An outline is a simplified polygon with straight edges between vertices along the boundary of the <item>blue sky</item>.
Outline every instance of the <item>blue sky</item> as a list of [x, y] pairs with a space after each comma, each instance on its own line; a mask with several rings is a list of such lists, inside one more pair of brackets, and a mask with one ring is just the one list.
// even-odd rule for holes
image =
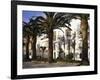
[[39, 16], [44, 15], [43, 12], [39, 11], [26, 11], [26, 10], [22, 12], [22, 16], [24, 17], [22, 17], [24, 22], [29, 22], [29, 19], [33, 16]]

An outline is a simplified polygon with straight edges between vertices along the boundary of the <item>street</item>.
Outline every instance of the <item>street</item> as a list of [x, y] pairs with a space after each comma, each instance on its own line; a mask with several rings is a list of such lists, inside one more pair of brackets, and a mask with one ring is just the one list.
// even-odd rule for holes
[[73, 62], [74, 63], [70, 62], [71, 63], [61, 62], [51, 63], [40, 61], [32, 61], [28, 62], [23, 62], [23, 68], [41, 68], [54, 67], [64, 67], [73, 66], [77, 66], [81, 63], [75, 62], [77, 63]]

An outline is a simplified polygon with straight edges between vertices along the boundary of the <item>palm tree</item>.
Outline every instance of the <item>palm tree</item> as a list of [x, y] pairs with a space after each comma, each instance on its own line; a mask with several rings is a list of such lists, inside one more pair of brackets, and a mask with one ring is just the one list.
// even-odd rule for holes
[[23, 23], [23, 33], [24, 37], [28, 38], [27, 39], [26, 50], [27, 55], [27, 59], [28, 59], [29, 53], [29, 48], [28, 50], [29, 46], [29, 38], [31, 35], [33, 39], [32, 42], [32, 46], [33, 56], [32, 57], [34, 61], [36, 58], [36, 47], [37, 35], [41, 34], [42, 31], [38, 24], [38, 21], [39, 17], [32, 17], [29, 21], [28, 23], [24, 22]]
[[81, 26], [82, 39], [82, 45], [83, 43], [82, 48], [82, 64], [87, 64], [88, 65], [89, 64], [88, 55], [88, 26], [89, 28], [88, 23], [89, 15], [87, 14], [82, 14], [81, 17], [81, 24], [80, 28]]
[[25, 39], [27, 40], [25, 45], [26, 47], [26, 53], [25, 60], [28, 60], [29, 58], [29, 47], [28, 49], [29, 43], [29, 38], [30, 34], [29, 30], [30, 32], [29, 28], [29, 24], [25, 22], [23, 22], [23, 38], [27, 38]]
[[89, 25], [88, 27], [89, 14], [72, 14], [72, 17], [70, 18], [80, 19], [81, 23], [80, 25], [80, 29], [82, 40], [82, 53], [81, 57], [82, 59], [82, 63], [80, 64], [84, 65], [88, 65], [89, 64], [88, 55], [88, 31]]
[[30, 32], [33, 38], [32, 51], [33, 49], [33, 56], [32, 57], [34, 61], [36, 58], [36, 45], [37, 39], [37, 35], [40, 35], [42, 32], [41, 26], [39, 26], [38, 22], [40, 17], [34, 17], [34, 16], [30, 19], [29, 24], [29, 26]]
[[58, 27], [61, 27], [65, 25], [65, 23], [69, 22], [68, 21], [66, 17], [65, 19], [65, 13], [49, 12], [44, 12], [45, 16], [40, 18], [40, 20], [41, 24], [48, 35], [49, 41], [49, 58], [48, 56], [49, 63], [53, 62], [53, 29], [57, 28], [61, 29]]

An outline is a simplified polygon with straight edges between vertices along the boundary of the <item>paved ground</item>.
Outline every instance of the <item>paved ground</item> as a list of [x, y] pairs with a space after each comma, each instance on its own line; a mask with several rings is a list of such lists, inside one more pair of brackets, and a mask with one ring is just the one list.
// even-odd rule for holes
[[23, 68], [39, 68], [52, 67], [63, 67], [67, 66], [65, 67], [70, 66], [77, 66], [81, 63], [74, 63], [76, 62], [72, 63], [60, 62], [55, 63], [51, 63], [40, 61], [31, 61], [29, 62], [24, 62], [23, 64]]

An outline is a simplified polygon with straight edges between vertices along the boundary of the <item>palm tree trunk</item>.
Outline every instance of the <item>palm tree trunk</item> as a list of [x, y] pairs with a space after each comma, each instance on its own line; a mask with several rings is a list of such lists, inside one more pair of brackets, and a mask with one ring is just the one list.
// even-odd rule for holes
[[36, 46], [37, 36], [35, 35], [33, 35], [33, 42], [32, 46], [33, 52], [33, 60], [36, 60]]
[[28, 62], [29, 58], [29, 34], [27, 37], [26, 49], [26, 59]]
[[82, 37], [83, 41], [82, 42], [83, 46], [82, 44], [82, 64], [84, 65], [88, 65], [89, 64], [88, 55], [88, 21], [85, 15], [83, 15], [81, 21], [81, 27]]
[[75, 53], [76, 49], [75, 51], [76, 46], [75, 48], [76, 44], [76, 32], [74, 32], [74, 46], [73, 44], [74, 50], [74, 57], [73, 55], [75, 61]]
[[74, 57], [73, 55], [75, 61], [75, 39], [74, 41]]
[[52, 63], [53, 61], [53, 29], [51, 29], [48, 34], [49, 40], [49, 58], [48, 56], [49, 63]]
[[68, 54], [70, 54], [70, 40], [68, 40]]

